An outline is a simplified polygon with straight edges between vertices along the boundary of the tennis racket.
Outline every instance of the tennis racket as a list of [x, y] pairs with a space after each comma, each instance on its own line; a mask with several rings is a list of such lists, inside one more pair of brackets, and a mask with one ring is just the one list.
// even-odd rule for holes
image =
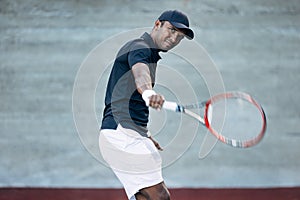
[[[265, 112], [258, 102], [248, 94], [241, 92], [229, 92], [216, 95], [204, 102], [186, 105], [180, 105], [175, 102], [165, 101], [162, 108], [176, 112], [183, 113], [199, 121], [203, 125], [219, 140], [224, 143], [233, 147], [244, 148], [253, 146], [260, 142], [264, 135], [267, 127]], [[203, 118], [198, 114], [203, 109]]]

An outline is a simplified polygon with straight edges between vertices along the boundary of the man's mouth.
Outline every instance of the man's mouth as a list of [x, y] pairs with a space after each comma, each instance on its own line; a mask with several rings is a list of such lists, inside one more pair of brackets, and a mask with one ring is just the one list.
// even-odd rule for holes
[[172, 48], [173, 47], [173, 43], [167, 40], [164, 42], [166, 43], [168, 48]]

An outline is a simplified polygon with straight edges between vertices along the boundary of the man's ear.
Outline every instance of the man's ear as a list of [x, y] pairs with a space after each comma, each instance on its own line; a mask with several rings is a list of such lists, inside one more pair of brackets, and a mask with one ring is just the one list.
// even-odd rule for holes
[[161, 26], [161, 22], [158, 20], [156, 20], [154, 25], [154, 29], [156, 29], [160, 27]]

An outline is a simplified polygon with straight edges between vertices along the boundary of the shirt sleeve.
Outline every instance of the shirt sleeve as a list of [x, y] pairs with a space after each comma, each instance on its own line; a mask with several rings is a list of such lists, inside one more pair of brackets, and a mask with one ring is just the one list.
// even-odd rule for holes
[[148, 65], [149, 67], [151, 56], [151, 49], [144, 45], [135, 45], [131, 50], [128, 55], [128, 61], [130, 68], [137, 63], [143, 63]]

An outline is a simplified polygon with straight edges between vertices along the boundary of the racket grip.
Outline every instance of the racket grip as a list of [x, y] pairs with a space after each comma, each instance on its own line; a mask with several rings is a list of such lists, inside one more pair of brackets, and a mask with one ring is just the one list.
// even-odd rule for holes
[[162, 107], [163, 109], [170, 110], [176, 112], [178, 112], [178, 107], [179, 107], [177, 103], [175, 102], [165, 101]]

